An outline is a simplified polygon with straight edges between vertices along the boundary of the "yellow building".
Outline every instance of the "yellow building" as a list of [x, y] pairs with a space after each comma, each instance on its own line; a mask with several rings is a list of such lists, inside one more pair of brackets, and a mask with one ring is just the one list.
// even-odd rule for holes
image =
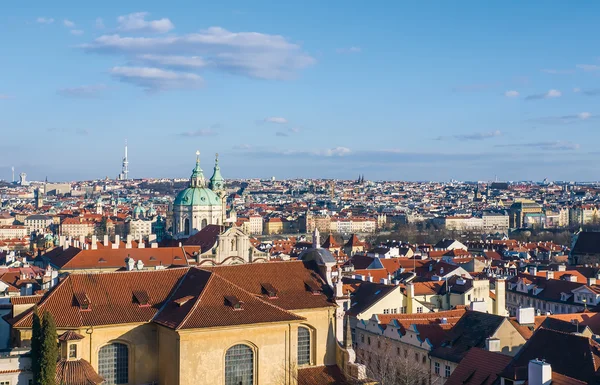
[[[332, 288], [317, 262], [294, 261], [257, 264], [234, 265], [205, 268], [185, 267], [157, 270], [70, 275], [38, 303], [38, 312], [51, 312], [56, 321], [58, 334], [72, 332], [77, 334], [77, 339], [62, 341], [62, 351], [71, 353], [83, 365], [88, 364], [105, 380], [104, 384], [214, 384], [225, 385], [312, 384], [309, 379], [342, 376], [340, 368], [356, 377], [361, 377], [361, 366], [352, 363], [353, 352], [339, 341], [340, 320], [343, 313], [336, 303]], [[31, 337], [32, 308], [19, 313], [15, 308], [12, 321], [12, 340], [15, 346], [29, 346]]]

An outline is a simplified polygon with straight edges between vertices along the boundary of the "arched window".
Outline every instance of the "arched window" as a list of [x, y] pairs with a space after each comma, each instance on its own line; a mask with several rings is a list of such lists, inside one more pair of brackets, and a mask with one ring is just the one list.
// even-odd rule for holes
[[225, 385], [253, 385], [254, 373], [254, 353], [251, 347], [242, 344], [238, 344], [230, 348], [225, 355]]
[[188, 218], [187, 217], [184, 221], [184, 233], [185, 235], [189, 235], [190, 233], [190, 222]]
[[298, 344], [297, 361], [298, 365], [305, 365], [310, 364], [311, 350], [311, 341], [310, 330], [305, 327], [298, 327]]
[[201, 229], [202, 229], [207, 226], [207, 220], [206, 218], [202, 220], [201, 225]]
[[101, 348], [98, 354], [98, 372], [105, 380], [103, 385], [124, 384], [128, 383], [128, 349], [127, 345], [120, 343], [112, 343]]

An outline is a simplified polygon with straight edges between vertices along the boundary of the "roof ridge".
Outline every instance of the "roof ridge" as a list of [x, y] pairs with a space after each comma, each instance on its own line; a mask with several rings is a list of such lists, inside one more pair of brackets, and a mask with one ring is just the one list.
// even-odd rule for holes
[[[20, 319], [13, 325], [11, 326], [15, 327], [25, 319], [29, 317], [31, 313], [33, 313], [34, 309], [36, 306], [39, 308], [46, 303], [49, 299], [58, 289], [60, 287], [63, 285], [67, 285], [66, 281], [70, 281], [70, 279], [71, 275], [68, 275], [66, 279], [61, 282], [58, 283], [51, 291], [44, 295], [45, 297], [41, 302], [37, 304], [24, 311], [22, 314], [24, 314], [21, 319]], [[72, 290], [72, 284], [71, 286], [71, 292]]]
[[258, 295], [256, 295], [244, 289], [236, 284], [221, 276], [217, 273], [215, 273], [216, 276], [235, 287], [236, 288], [246, 293], [250, 296], [257, 299], [262, 302], [270, 306], [286, 313], [293, 316], [302, 318], [303, 319], [307, 319], [304, 317], [298, 316], [298, 315], [292, 312], [282, 308], [276, 305], [266, 301]]
[[[195, 310], [204, 294], [205, 294], [214, 277], [213, 272], [206, 272], [210, 274], [210, 275], [200, 294], [196, 299], [192, 307], [187, 313], [179, 324], [179, 325], [175, 327], [175, 330], [179, 330], [186, 323], [188, 319]], [[186, 272], [186, 277], [184, 277], [184, 281], [189, 272], [189, 270], [187, 274]]]
[[191, 268], [191, 267], [187, 266], [183, 268], [185, 268], [189, 270], [181, 277], [175, 286], [172, 290], [169, 296], [165, 298], [164, 302], [158, 311], [157, 311], [149, 322], [153, 322], [159, 314], [161, 314], [164, 309], [169, 302], [171, 302], [172, 297], [173, 297], [179, 288], [189, 272]]

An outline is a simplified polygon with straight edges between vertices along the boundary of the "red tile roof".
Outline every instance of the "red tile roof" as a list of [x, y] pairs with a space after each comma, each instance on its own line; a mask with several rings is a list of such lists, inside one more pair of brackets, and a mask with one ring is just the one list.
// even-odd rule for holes
[[336, 365], [331, 366], [323, 366], [304, 368], [298, 369], [298, 385], [348, 385], [351, 383], [346, 381], [344, 375]]
[[484, 349], [473, 347], [468, 352], [453, 372], [444, 385], [490, 385], [494, 383], [499, 374], [510, 362], [513, 357], [495, 352], [490, 352]]
[[56, 383], [59, 384], [84, 385], [96, 385], [102, 383], [105, 379], [98, 375], [91, 365], [83, 359], [70, 361], [62, 359], [58, 362], [56, 368]]

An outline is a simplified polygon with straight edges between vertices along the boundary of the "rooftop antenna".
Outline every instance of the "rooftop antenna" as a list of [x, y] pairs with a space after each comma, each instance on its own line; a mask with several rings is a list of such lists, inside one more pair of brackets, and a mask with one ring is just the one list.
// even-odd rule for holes
[[11, 167], [12, 171], [12, 183], [16, 182], [15, 181], [15, 170], [14, 166]]

